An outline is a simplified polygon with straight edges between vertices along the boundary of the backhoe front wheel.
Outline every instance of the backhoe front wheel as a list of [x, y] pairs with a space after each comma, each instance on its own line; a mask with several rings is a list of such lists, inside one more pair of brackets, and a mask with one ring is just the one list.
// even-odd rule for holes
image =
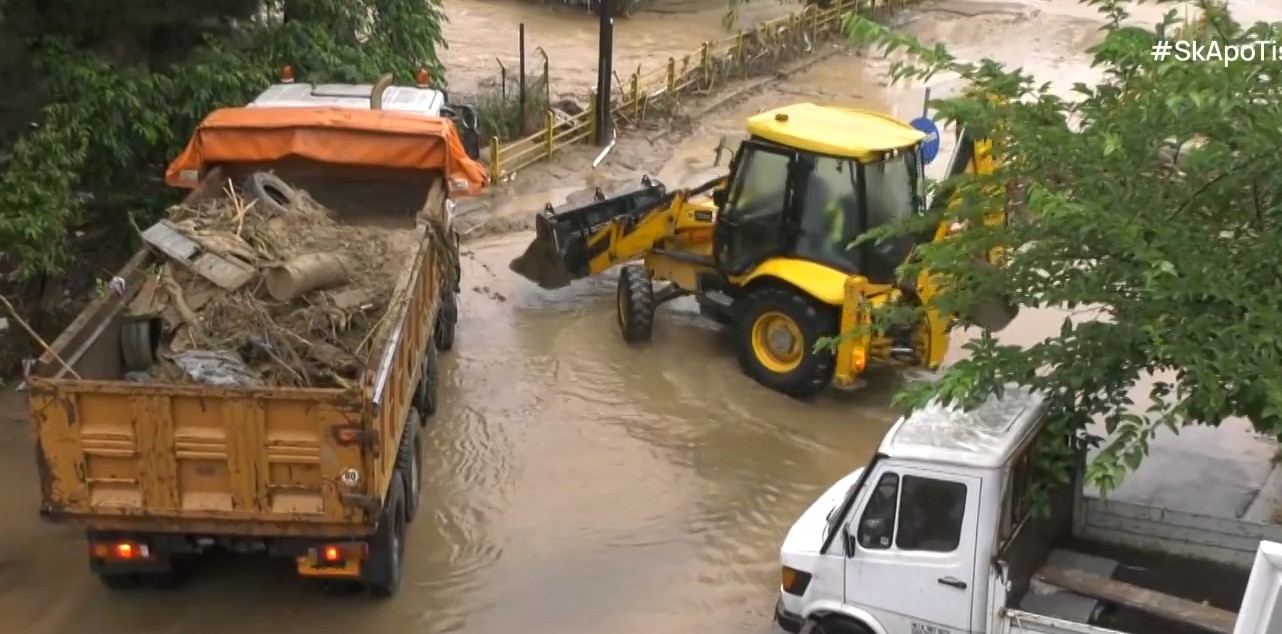
[[622, 336], [627, 343], [634, 344], [649, 341], [652, 335], [655, 310], [655, 300], [652, 279], [644, 266], [638, 265], [623, 266], [618, 280], [617, 301], [617, 319]]
[[827, 350], [815, 351], [815, 345], [821, 338], [835, 336], [837, 332], [837, 320], [832, 309], [796, 292], [780, 288], [763, 288], [740, 299], [735, 304], [738, 360], [744, 372], [760, 384], [797, 399], [808, 399], [823, 391], [831, 381], [835, 366], [835, 355]]

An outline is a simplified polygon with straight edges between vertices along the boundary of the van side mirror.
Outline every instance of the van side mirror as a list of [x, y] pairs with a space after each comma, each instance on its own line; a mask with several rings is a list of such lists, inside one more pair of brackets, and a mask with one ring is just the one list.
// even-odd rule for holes
[[843, 551], [846, 558], [850, 558], [854, 556], [855, 550], [854, 536], [850, 532], [850, 525], [846, 523], [843, 527], [841, 535], [841, 539], [843, 547]]

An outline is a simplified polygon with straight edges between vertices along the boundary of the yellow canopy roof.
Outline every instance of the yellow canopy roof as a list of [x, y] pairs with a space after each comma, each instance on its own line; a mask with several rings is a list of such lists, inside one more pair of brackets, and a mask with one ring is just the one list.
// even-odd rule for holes
[[925, 134], [907, 124], [887, 115], [858, 109], [802, 103], [782, 107], [755, 115], [748, 119], [748, 134], [785, 146], [815, 153], [854, 159], [863, 162], [875, 160], [879, 153], [912, 147], [924, 139]]

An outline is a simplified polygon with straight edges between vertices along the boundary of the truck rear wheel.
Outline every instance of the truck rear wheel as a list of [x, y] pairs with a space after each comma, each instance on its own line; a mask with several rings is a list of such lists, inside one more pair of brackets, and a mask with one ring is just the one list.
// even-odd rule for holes
[[655, 312], [655, 302], [652, 279], [644, 266], [636, 265], [623, 266], [619, 276], [617, 294], [617, 319], [620, 330], [625, 342], [632, 344], [647, 342], [651, 339]]
[[417, 412], [411, 409], [405, 424], [405, 428], [396, 461], [396, 470], [404, 477], [406, 495], [405, 506], [406, 522], [410, 523], [414, 521], [418, 512], [423, 479], [422, 470], [422, 462], [423, 440], [419, 422], [420, 418]]
[[429, 345], [423, 361], [423, 365], [419, 382], [415, 392], [413, 405], [418, 410], [420, 426], [426, 425], [427, 419], [436, 413], [439, 384], [439, 355], [436, 346]]
[[363, 580], [365, 585], [376, 598], [384, 599], [393, 597], [398, 593], [403, 575], [406, 525], [404, 476], [397, 472], [391, 481], [388, 496], [381, 512], [377, 529], [370, 543], [369, 554]]
[[442, 295], [442, 302], [435, 325], [434, 336], [436, 346], [439, 350], [449, 352], [454, 346], [456, 337], [458, 316], [458, 296], [456, 292], [448, 291]]
[[839, 327], [832, 309], [796, 291], [775, 287], [766, 287], [752, 292], [736, 301], [734, 308], [736, 319], [737, 357], [743, 372], [761, 384], [797, 399], [808, 399], [823, 391], [831, 380], [835, 367], [835, 355], [829, 350], [814, 351], [815, 345], [821, 338], [835, 336]]

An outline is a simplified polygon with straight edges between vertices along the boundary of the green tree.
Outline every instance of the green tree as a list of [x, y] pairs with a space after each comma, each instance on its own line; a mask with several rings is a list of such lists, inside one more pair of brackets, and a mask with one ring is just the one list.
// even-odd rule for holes
[[200, 4], [181, 0], [7, 0], [0, 23], [0, 40], [21, 42], [22, 65], [9, 61], [0, 78], [28, 83], [7, 88], [39, 94], [42, 104], [14, 127], [21, 129], [0, 179], [0, 274], [14, 273], [23, 279], [59, 271], [66, 259], [65, 240], [70, 228], [85, 221], [86, 200], [107, 219], [141, 214], [144, 223], [174, 198], [158, 179], [167, 161], [177, 153], [197, 123], [215, 108], [243, 104], [273, 81], [280, 67], [292, 64], [299, 76], [311, 81], [372, 82], [379, 74], [390, 71], [407, 81], [420, 66], [428, 68], [434, 77], [444, 77], [436, 50], [444, 44], [439, 0], [217, 0]]
[[[1280, 30], [1278, 24], [1239, 25], [1225, 7], [1203, 2], [1204, 17], [1195, 25], [1179, 25], [1172, 10], [1161, 23], [1147, 28], [1131, 25], [1121, 0], [1082, 0], [1105, 15], [1105, 39], [1090, 52], [1104, 79], [1097, 85], [1075, 85], [1073, 99], [1062, 98], [1027, 73], [987, 60], [972, 63], [853, 15], [845, 25], [853, 40], [908, 54], [909, 62], [893, 66], [895, 80], [924, 79], [941, 72], [957, 72], [970, 88], [961, 96], [932, 103], [941, 118], [994, 141], [995, 154], [1006, 159], [999, 173], [986, 177], [963, 176], [941, 184], [956, 193], [958, 203], [890, 233], [956, 220], [968, 228], [949, 240], [922, 247], [905, 272], [929, 269], [950, 282], [936, 306], [966, 318], [981, 299], [1001, 292], [1023, 307], [1053, 307], [1098, 313], [1065, 320], [1058, 334], [1028, 348], [1004, 344], [987, 332], [966, 345], [970, 357], [945, 370], [940, 380], [906, 389], [896, 400], [912, 408], [933, 398], [970, 407], [1014, 382], [1049, 394], [1053, 425], [1063, 441], [1044, 469], [1065, 478], [1071, 437], [1102, 447], [1087, 476], [1107, 493], [1144, 458], [1156, 430], [1193, 424], [1216, 425], [1229, 416], [1248, 417], [1262, 434], [1282, 436], [1282, 258], [1281, 174], [1277, 156], [1282, 143], [1282, 63], [1272, 52]], [[1196, 41], [1209, 52], [1256, 50], [1251, 61], [1152, 59], [1153, 44], [1164, 39]], [[982, 226], [980, 215], [1005, 206], [1013, 192], [1028, 212], [1006, 226]], [[977, 265], [977, 255], [998, 244], [1009, 248], [1008, 264], [1001, 270]], [[1132, 403], [1127, 394], [1150, 372], [1175, 377], [1154, 383], [1145, 402]], [[1083, 432], [1092, 420], [1104, 420], [1108, 438], [1087, 438]], [[881, 314], [879, 322], [904, 317]]]

